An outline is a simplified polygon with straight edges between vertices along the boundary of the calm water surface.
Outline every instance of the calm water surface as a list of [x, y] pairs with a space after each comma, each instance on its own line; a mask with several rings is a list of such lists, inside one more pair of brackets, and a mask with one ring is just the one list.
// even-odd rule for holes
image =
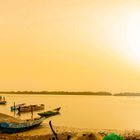
[[[54, 125], [62, 126], [87, 128], [108, 129], [139, 129], [140, 131], [140, 97], [125, 97], [103, 96], [97, 96], [71, 95], [37, 95], [17, 95], [13, 94], [9, 95], [9, 94], [4, 95], [4, 94], [1, 96], [5, 96], [7, 101], [7, 105], [0, 105], [0, 112], [8, 114], [14, 116], [14, 113], [10, 111], [10, 107], [14, 102], [19, 103], [26, 103], [27, 105], [36, 104], [41, 104], [41, 103], [45, 104], [45, 110], [47, 110], [61, 106], [61, 111], [60, 109], [61, 114], [51, 118], [46, 119], [47, 123], [50, 119]], [[32, 114], [28, 113], [24, 114], [20, 116], [21, 119], [30, 118]], [[36, 117], [38, 112], [34, 112], [34, 117]], [[16, 115], [15, 117], [20, 117]]]

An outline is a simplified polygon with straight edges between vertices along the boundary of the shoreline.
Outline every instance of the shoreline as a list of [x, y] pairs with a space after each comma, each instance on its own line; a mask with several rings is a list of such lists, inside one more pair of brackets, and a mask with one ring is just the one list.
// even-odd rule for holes
[[0, 93], [0, 95], [7, 95], [5, 94], [10, 95], [61, 95], [59, 96], [64, 95], [81, 95], [85, 96], [83, 95], [96, 96], [115, 96], [113, 95], [98, 94], [82, 94], [78, 93], [80, 94], [76, 93], [70, 93], [66, 94], [60, 93]]
[[[83, 137], [85, 135], [95, 135], [100, 139], [101, 139], [106, 135], [113, 133], [114, 133], [123, 137], [124, 137], [125, 140], [140, 140], [140, 130], [133, 130], [135, 129], [130, 130], [126, 130], [108, 129], [96, 129], [78, 128], [74, 128], [62, 126], [53, 126], [53, 128], [57, 134], [59, 140], [67, 140], [68, 137], [72, 138], [69, 140], [76, 140], [76, 137]], [[53, 133], [50, 128], [49, 124], [47, 123], [43, 123], [43, 124], [37, 127], [27, 131], [14, 134], [0, 134], [0, 140], [51, 140], [55, 137]]]
[[112, 94], [103, 94], [105, 93], [101, 94], [98, 94], [98, 91], [97, 93], [95, 92], [43, 92], [45, 93], [41, 92], [0, 92], [0, 96], [7, 95], [61, 95], [59, 96], [66, 95], [66, 96], [69, 95], [67, 96], [71, 95], [75, 96], [73, 95], [77, 96], [75, 95], [88, 96], [108, 96], [123, 97], [140, 97], [140, 94], [135, 94], [125, 95], [121, 94], [123, 95], [115, 94], [110, 93]]

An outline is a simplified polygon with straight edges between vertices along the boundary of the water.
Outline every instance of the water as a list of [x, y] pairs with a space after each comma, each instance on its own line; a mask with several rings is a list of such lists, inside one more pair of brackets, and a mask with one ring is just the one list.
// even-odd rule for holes
[[[31, 95], [25, 94], [27, 95], [20, 94], [22, 95], [10, 94], [12, 95], [6, 94], [1, 96], [5, 96], [7, 101], [7, 105], [0, 105], [0, 112], [14, 116], [14, 113], [10, 111], [10, 106], [15, 102], [17, 103], [15, 104], [22, 103], [26, 103], [27, 105], [36, 104], [41, 104], [41, 103], [45, 104], [45, 110], [47, 110], [52, 109], [57, 107], [61, 107], [61, 111], [60, 109], [61, 114], [53, 117], [51, 118], [45, 119], [47, 123], [50, 119], [54, 125], [60, 126], [75, 127], [79, 128], [112, 129], [139, 129], [140, 131], [140, 97], [126, 97], [104, 96], [96, 96], [72, 95]], [[29, 118], [31, 117], [31, 113], [26, 113], [20, 116], [20, 118], [22, 119]], [[34, 112], [34, 117], [36, 117], [38, 112]], [[15, 116], [15, 117], [19, 117], [19, 116]]]

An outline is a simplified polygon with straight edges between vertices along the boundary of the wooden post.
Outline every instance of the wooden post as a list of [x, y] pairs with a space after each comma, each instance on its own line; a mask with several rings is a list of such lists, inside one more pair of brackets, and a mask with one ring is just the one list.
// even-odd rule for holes
[[14, 117], [16, 114], [15, 102], [14, 103]]
[[15, 101], [14, 103], [14, 111], [15, 109]]
[[57, 134], [54, 130], [52, 126], [51, 121], [49, 121], [49, 124], [52, 131], [56, 139], [57, 140], [59, 140], [57, 136]]
[[31, 104], [31, 119], [33, 119], [33, 106]]
[[21, 114], [20, 109], [20, 105], [18, 108], [18, 114], [20, 117]]

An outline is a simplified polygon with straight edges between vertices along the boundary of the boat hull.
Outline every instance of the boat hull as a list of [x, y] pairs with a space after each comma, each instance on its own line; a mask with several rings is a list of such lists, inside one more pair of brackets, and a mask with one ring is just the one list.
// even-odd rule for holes
[[41, 113], [43, 114], [39, 113], [37, 114], [41, 116], [43, 117], [43, 116], [47, 118], [53, 116], [60, 114], [59, 112], [54, 112], [52, 113]]
[[0, 125], [0, 133], [16, 133], [26, 131], [35, 127], [39, 126], [45, 119], [45, 117], [41, 117], [33, 120], [27, 120], [19, 122], [1, 122]]
[[12, 111], [18, 110], [18, 108], [24, 106], [26, 104], [24, 103], [23, 104], [19, 104], [9, 107], [11, 108], [11, 112]]
[[41, 116], [43, 117], [47, 117], [46, 118], [60, 114], [59, 111], [61, 108], [62, 107], [57, 108], [52, 110], [40, 113], [37, 114]]
[[0, 105], [4, 105], [8, 102], [5, 101], [0, 101]]
[[9, 133], [9, 134], [23, 132], [29, 130], [40, 125], [41, 123], [28, 127], [22, 128], [1, 128], [0, 126], [0, 133]]
[[22, 106], [18, 108], [19, 113], [20, 112], [24, 112], [22, 113], [26, 112], [30, 112], [32, 111], [43, 110], [45, 107], [45, 105], [43, 104], [39, 105], [35, 105], [27, 106]]

